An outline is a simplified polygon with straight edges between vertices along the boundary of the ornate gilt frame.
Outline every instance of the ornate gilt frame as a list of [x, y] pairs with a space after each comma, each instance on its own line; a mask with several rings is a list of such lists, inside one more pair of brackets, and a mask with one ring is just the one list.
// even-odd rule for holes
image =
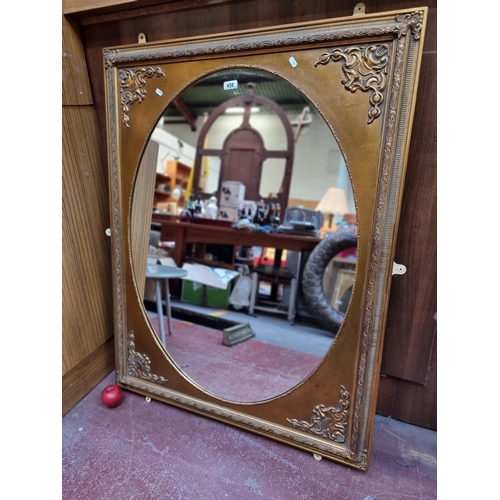
[[[103, 50], [106, 85], [116, 360], [117, 383], [123, 388], [271, 438], [362, 470], [368, 467], [386, 317], [396, 237], [427, 13], [426, 7], [393, 12], [350, 17], [194, 38], [111, 48]], [[147, 320], [137, 289], [131, 260], [130, 219], [133, 191], [141, 158], [154, 127], [164, 110], [182, 91], [199, 78], [216, 70], [239, 66], [255, 67], [283, 77], [300, 89], [317, 108], [331, 129], [343, 153], [352, 183], [357, 210], [358, 256], [354, 289], [344, 323], [321, 364], [302, 383], [278, 397], [254, 403], [235, 403], [214, 396], [185, 376], [158, 340]]]

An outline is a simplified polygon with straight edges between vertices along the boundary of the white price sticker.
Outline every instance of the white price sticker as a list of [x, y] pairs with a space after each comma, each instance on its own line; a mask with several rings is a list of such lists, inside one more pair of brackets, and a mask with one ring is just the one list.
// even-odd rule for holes
[[289, 59], [289, 61], [292, 67], [296, 67], [297, 65], [298, 64], [293, 56], [292, 55]]
[[156, 90], [157, 95], [162, 96], [163, 94], [162, 90], [158, 88]]
[[223, 86], [224, 90], [230, 90], [237, 89], [238, 87], [238, 81], [236, 80], [231, 80], [233, 81], [228, 81], [224, 82]]

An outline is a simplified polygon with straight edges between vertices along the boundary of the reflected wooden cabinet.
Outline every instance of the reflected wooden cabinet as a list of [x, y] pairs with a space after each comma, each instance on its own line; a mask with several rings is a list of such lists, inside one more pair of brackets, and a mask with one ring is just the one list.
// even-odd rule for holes
[[175, 201], [173, 194], [176, 187], [180, 188], [181, 192], [180, 196], [177, 201], [177, 206], [180, 210], [184, 207], [186, 199], [185, 198], [191, 172], [191, 167], [177, 160], [167, 160], [167, 167], [166, 171], [172, 180], [171, 183], [172, 189], [171, 196], [172, 196], [171, 200]]
[[[191, 167], [177, 160], [167, 160], [164, 174], [157, 172], [156, 177], [154, 208], [160, 211], [166, 211], [170, 213], [176, 213], [184, 207], [186, 199], [185, 197], [191, 172]], [[175, 191], [178, 186], [181, 195], [176, 199], [176, 195]]]
[[153, 204], [153, 209], [159, 209], [166, 202], [168, 205], [168, 200], [171, 199], [171, 182], [172, 180], [169, 175], [167, 175], [157, 172], [156, 175], [154, 195]]

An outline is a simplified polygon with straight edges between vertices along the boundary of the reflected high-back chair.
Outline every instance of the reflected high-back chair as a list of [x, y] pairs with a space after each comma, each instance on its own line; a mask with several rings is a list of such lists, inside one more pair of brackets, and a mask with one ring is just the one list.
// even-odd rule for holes
[[[288, 117], [282, 107], [272, 100], [254, 93], [254, 84], [248, 83], [244, 94], [228, 100], [212, 111], [200, 132], [197, 143], [196, 155], [193, 170], [193, 188], [195, 196], [206, 200], [213, 195], [220, 201], [223, 181], [232, 181], [241, 182], [245, 187], [245, 199], [256, 201], [261, 199], [265, 202], [279, 203], [280, 207], [286, 207], [288, 203], [295, 148], [293, 132], [293, 128]], [[250, 119], [251, 109], [257, 106], [270, 109], [279, 119], [286, 136], [285, 148], [276, 150], [268, 150], [265, 145], [265, 141], [260, 132], [251, 126]], [[222, 148], [206, 148], [206, 137], [215, 121], [229, 108], [238, 107], [242, 108], [242, 122], [238, 127], [228, 133]], [[283, 178], [278, 192], [268, 197], [261, 195], [260, 190], [261, 180], [264, 162], [268, 159], [281, 159], [285, 162]], [[217, 190], [215, 193], [205, 193], [200, 186], [203, 174], [202, 168], [205, 157], [220, 157], [221, 167]]]

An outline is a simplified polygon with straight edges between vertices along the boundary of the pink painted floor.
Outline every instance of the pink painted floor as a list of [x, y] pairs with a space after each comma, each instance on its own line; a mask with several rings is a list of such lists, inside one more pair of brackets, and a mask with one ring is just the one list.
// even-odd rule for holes
[[[167, 335], [166, 342], [168, 353], [177, 364], [188, 376], [207, 390], [218, 396], [232, 401], [243, 402], [260, 401], [277, 396], [291, 389], [308, 376], [319, 364], [323, 357], [263, 342], [252, 338], [230, 347], [223, 345], [221, 331], [172, 319], [172, 326], [176, 335]], [[158, 332], [158, 317], [150, 318], [153, 328]]]
[[435, 499], [437, 483], [436, 457], [437, 453], [436, 432], [410, 425], [385, 417], [377, 416], [369, 472], [360, 472], [328, 460], [316, 461], [311, 454], [189, 412], [155, 401], [147, 402], [143, 396], [125, 392], [121, 404], [113, 409], [106, 408], [100, 401], [101, 390], [115, 380], [113, 371], [62, 419], [62, 500], [124, 500], [139, 499], [218, 500], [222, 499], [237, 500], [255, 499], [270, 500], [316, 499], [321, 500], [350, 500]]

